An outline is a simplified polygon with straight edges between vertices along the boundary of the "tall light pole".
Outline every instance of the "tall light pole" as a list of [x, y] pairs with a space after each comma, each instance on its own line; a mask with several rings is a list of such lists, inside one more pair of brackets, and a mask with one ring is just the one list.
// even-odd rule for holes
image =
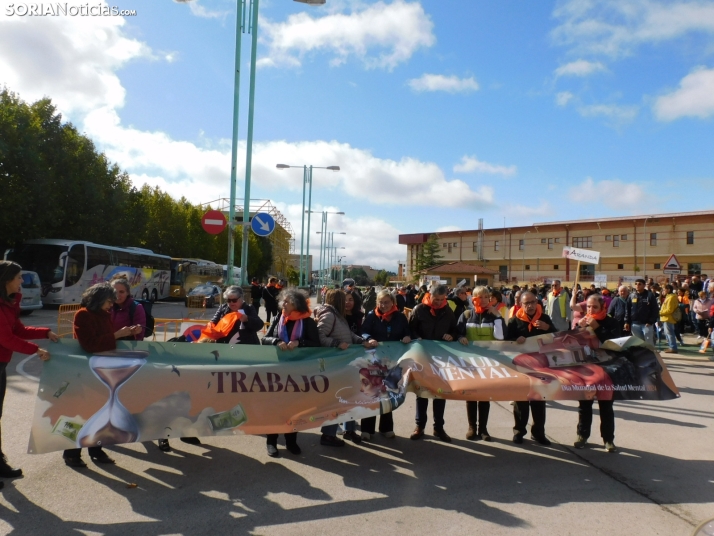
[[522, 258], [522, 284], [525, 279], [525, 274], [524, 276], [525, 268], [525, 264], [524, 260], [525, 256], [525, 240], [526, 234], [530, 234], [530, 231], [526, 231], [523, 235], [523, 240], [522, 238], [523, 243]]
[[[328, 268], [330, 276], [330, 281], [333, 282], [332, 275], [332, 270], [334, 262], [336, 255], [336, 249], [334, 245], [334, 235], [337, 234], [346, 235], [346, 232], [329, 232], [330, 241], [328, 261]], [[339, 249], [345, 249], [344, 247]]]
[[[230, 202], [229, 213], [229, 226], [227, 272], [228, 285], [233, 284], [234, 248], [233, 226], [235, 222], [236, 183], [237, 169], [238, 121], [241, 51], [241, 39], [242, 33], [245, 29], [243, 20], [248, 2], [251, 10], [249, 17], [250, 21], [247, 31], [252, 34], [252, 44], [250, 66], [249, 108], [244, 199], [241, 262], [241, 283], [247, 286], [248, 240], [248, 230], [247, 225], [250, 219], [250, 190], [251, 182], [255, 87], [257, 55], [259, 0], [236, 0], [237, 15], [236, 24], [236, 44], [235, 48], [233, 121]], [[309, 5], [320, 5], [325, 4], [326, 0], [294, 0]]]
[[[340, 166], [334, 166], [321, 167], [309, 165], [298, 166], [282, 164], [277, 164], [277, 169], [299, 168], [302, 167], [304, 172], [303, 181], [303, 190], [301, 220], [301, 242], [300, 246], [299, 275], [300, 286], [305, 286], [309, 264], [307, 260], [309, 256], [310, 215], [311, 207], [312, 181], [312, 173], [313, 169], [325, 169], [333, 171], [340, 171]], [[307, 246], [305, 250], [304, 246], [306, 234], [305, 231], [305, 214], [308, 213], [307, 234]], [[307, 210], [305, 209], [306, 185], [308, 190], [308, 205]]]
[[[323, 274], [324, 266], [325, 262], [325, 247], [327, 244], [326, 240], [327, 228], [327, 220], [329, 214], [342, 215], [346, 214], [342, 211], [337, 212], [333, 211], [311, 211], [310, 209], [309, 213], [322, 213], [322, 220], [321, 231], [315, 234], [321, 234], [320, 253], [320, 277], [324, 279]], [[323, 284], [322, 280], [320, 284]], [[309, 256], [309, 249], [308, 254]]]
[[344, 273], [343, 268], [344, 270], [343, 261], [346, 257], [345, 255], [338, 257], [338, 261], [340, 265], [340, 281], [343, 281], [344, 279]]

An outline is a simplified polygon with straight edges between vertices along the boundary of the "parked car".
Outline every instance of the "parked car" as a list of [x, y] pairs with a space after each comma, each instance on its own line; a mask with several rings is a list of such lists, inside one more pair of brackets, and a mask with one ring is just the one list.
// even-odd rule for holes
[[213, 308], [220, 302], [221, 290], [217, 284], [208, 283], [199, 285], [193, 289], [188, 293], [184, 304], [188, 307], [190, 298], [196, 296], [203, 297], [203, 301], [202, 306], [208, 308]]
[[43, 305], [41, 299], [41, 284], [39, 276], [36, 272], [23, 270], [21, 273], [23, 281], [22, 286], [22, 300], [20, 306], [21, 314], [28, 315], [33, 311], [38, 309], [42, 309]]

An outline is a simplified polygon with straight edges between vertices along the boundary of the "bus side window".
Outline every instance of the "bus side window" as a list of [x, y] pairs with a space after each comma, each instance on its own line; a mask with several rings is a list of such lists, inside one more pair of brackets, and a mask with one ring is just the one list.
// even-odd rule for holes
[[66, 287], [74, 285], [78, 283], [84, 271], [85, 257], [84, 245], [78, 244], [71, 248], [67, 256], [65, 274], [65, 285]]

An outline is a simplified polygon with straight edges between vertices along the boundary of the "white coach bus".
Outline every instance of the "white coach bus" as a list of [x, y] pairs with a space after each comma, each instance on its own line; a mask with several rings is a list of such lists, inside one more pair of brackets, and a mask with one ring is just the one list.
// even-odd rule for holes
[[91, 242], [56, 239], [27, 240], [17, 248], [5, 250], [5, 259], [14, 261], [21, 265], [23, 269], [38, 272], [42, 286], [42, 300], [44, 305], [55, 305], [79, 303], [83, 292], [91, 286], [99, 282], [107, 281], [117, 274], [122, 274], [130, 281], [133, 297], [154, 300], [170, 297], [170, 256], [154, 254], [151, 250], [131, 247], [123, 248], [95, 244]]

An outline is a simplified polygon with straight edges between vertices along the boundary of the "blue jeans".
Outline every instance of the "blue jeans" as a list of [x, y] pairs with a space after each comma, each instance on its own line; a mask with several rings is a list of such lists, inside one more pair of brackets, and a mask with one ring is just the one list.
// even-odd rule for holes
[[669, 349], [676, 351], [677, 349], [677, 345], [675, 328], [675, 324], [666, 322], [663, 322], [663, 327]]
[[632, 335], [641, 339], [649, 343], [654, 346], [654, 325], [646, 326], [645, 324], [641, 324], [633, 323], [631, 326], [631, 331]]

